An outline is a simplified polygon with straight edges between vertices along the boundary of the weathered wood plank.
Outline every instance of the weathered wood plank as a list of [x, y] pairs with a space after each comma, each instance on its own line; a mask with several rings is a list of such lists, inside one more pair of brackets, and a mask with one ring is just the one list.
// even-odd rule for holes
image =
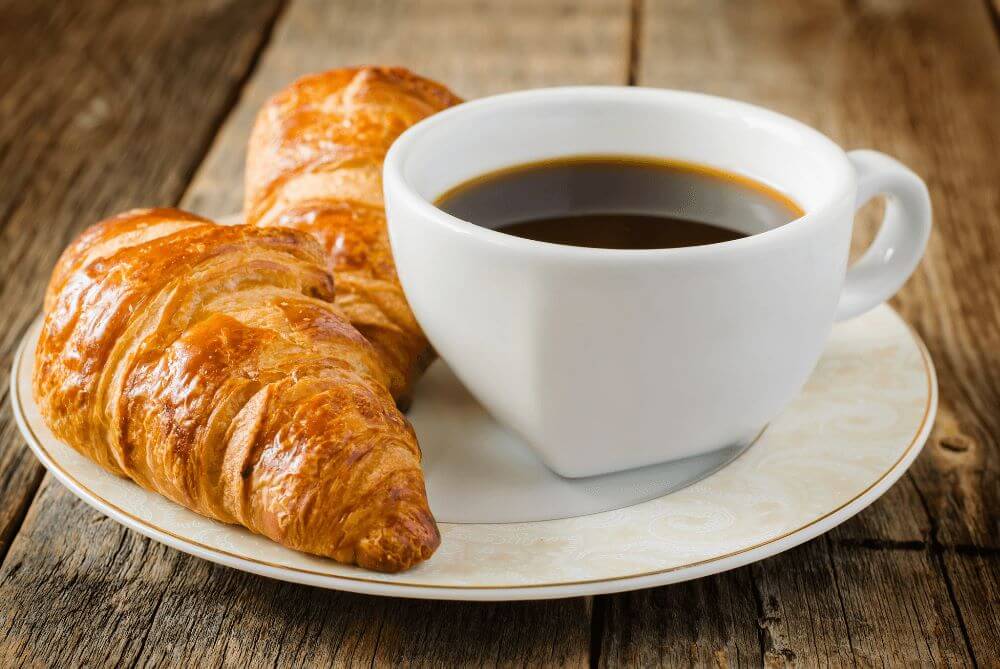
[[989, 552], [979, 554], [947, 551], [942, 555], [943, 565], [947, 573], [949, 587], [962, 619], [970, 647], [980, 666], [985, 667], [1000, 667], [1000, 554]]
[[[505, 605], [473, 605], [377, 599], [287, 585], [214, 566], [157, 545], [102, 518], [77, 502], [54, 482], [47, 481], [15, 540], [0, 576], [0, 658], [70, 665], [81, 662], [248, 666], [307, 663], [356, 665], [413, 663], [450, 666], [474, 663], [583, 665], [589, 657], [589, 602], [585, 599]], [[595, 0], [536, 3], [525, 0], [499, 5], [458, 3], [447, 0], [333, 4], [314, 0], [300, 0], [287, 8], [255, 73], [182, 203], [200, 212], [219, 213], [239, 207], [243, 149], [256, 108], [270, 94], [301, 73], [359, 62], [401, 63], [447, 82], [466, 96], [535, 85], [577, 82], [624, 83], [627, 68], [628, 0]]]
[[766, 656], [771, 662], [789, 660], [809, 666], [822, 665], [885, 664], [889, 666], [970, 665], [972, 661], [963, 637], [963, 626], [952, 605], [946, 581], [942, 577], [937, 558], [928, 550], [889, 550], [845, 545], [829, 540], [817, 540], [787, 554], [755, 565], [756, 583], [763, 612], [762, 623], [767, 647]]
[[[890, 499], [846, 525], [841, 535], [895, 541], [938, 541], [948, 544], [1000, 548], [1000, 414], [1000, 280], [994, 268], [1000, 257], [1000, 206], [996, 184], [1000, 182], [1000, 136], [995, 131], [996, 108], [1000, 107], [1000, 55], [985, 4], [977, 0], [951, 3], [900, 0], [802, 3], [790, 1], [770, 4], [709, 2], [645, 3], [638, 79], [641, 84], [693, 89], [738, 98], [772, 107], [818, 127], [844, 146], [876, 148], [895, 155], [927, 179], [935, 209], [936, 228], [922, 266], [893, 303], [924, 337], [937, 366], [942, 397], [936, 429], [910, 476], [913, 485], [894, 487]], [[858, 242], [867, 242], [873, 231], [870, 215], [857, 232]]]
[[83, 227], [121, 209], [153, 203], [168, 204], [177, 201], [231, 102], [231, 92], [246, 71], [279, 4], [277, 0], [246, 2], [215, 0], [203, 3], [34, 2], [29, 0], [0, 1], [0, 44], [4, 45], [0, 68], [0, 175], [0, 311], [5, 317], [0, 339], [0, 560], [41, 478], [42, 468], [25, 449], [14, 425], [6, 395], [13, 352], [26, 327], [37, 314], [49, 271], [68, 240]]
[[[156, 611], [157, 600], [152, 595], [150, 583], [170, 577], [171, 563], [154, 558], [167, 550], [140, 537], [86, 507], [49, 476], [44, 481], [24, 522], [35, 530], [17, 535], [0, 574], [0, 664], [7, 666], [117, 666], [130, 664], [142, 654], [146, 630]], [[44, 565], [44, 581], [55, 586], [50, 589], [39, 583], [39, 565]], [[55, 507], [62, 511], [55, 514], [48, 512]], [[78, 624], [81, 619], [89, 621], [88, 625]], [[100, 633], [116, 629], [116, 634]]]
[[399, 64], [446, 84], [459, 95], [469, 98], [524, 88], [578, 83], [624, 84], [627, 75], [629, 0], [560, 0], [549, 2], [520, 0], [498, 3], [410, 0], [371, 3], [367, 0], [340, 2], [334, 7], [320, 0], [296, 1], [275, 31], [274, 45], [244, 92], [241, 102], [220, 133], [184, 202], [196, 212], [216, 216], [240, 211], [242, 204], [242, 176], [246, 142], [257, 110], [269, 96], [302, 74], [356, 64]]
[[672, 586], [595, 598], [595, 608], [605, 607], [602, 627], [597, 633], [601, 634], [599, 666], [759, 666], [761, 659], [761, 647], [751, 570], [747, 568]]
[[[609, 597], [602, 638], [600, 664], [614, 666], [658, 665], [773, 666], [971, 666], [972, 662], [955, 609], [935, 556], [928, 550], [888, 550], [836, 543], [823, 538], [771, 559], [735, 571], [688, 583]], [[986, 646], [992, 637], [988, 631], [981, 635], [981, 643]], [[964, 572], [970, 580], [983, 576], [975, 571]]]
[[[0, 559], [5, 555], [8, 547], [18, 529], [34, 493], [43, 478], [44, 470], [23, 443], [13, 420], [9, 419], [0, 424]], [[0, 411], [7, 412], [6, 388], [0, 397], [5, 408]], [[4, 377], [0, 376], [0, 382], [4, 382]], [[0, 412], [0, 422], [4, 415]]]
[[129, 666], [135, 663], [152, 666], [362, 666], [403, 664], [457, 666], [476, 663], [585, 665], [589, 634], [584, 600], [488, 605], [384, 599], [311, 588], [256, 577], [190, 557], [145, 539], [86, 507], [52, 479], [46, 479], [0, 575], [0, 665], [97, 666]]
[[934, 556], [926, 550], [898, 550], [892, 551], [845, 546], [830, 542], [827, 547], [836, 579], [836, 587], [850, 631], [848, 639], [856, 661], [864, 665], [881, 664], [892, 666], [971, 666], [972, 660], [963, 638], [963, 624], [952, 603], [947, 586]]
[[808, 666], [848, 667], [856, 664], [856, 656], [851, 645], [850, 622], [839, 596], [837, 577], [827, 550], [828, 542], [819, 539], [790, 552], [754, 565], [752, 570], [758, 601], [758, 623], [761, 629], [763, 656], [767, 664], [774, 666], [789, 664]]

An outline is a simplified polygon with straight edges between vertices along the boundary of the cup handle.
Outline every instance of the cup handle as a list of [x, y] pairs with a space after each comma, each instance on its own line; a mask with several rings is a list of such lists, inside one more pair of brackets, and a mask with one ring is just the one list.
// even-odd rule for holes
[[855, 208], [859, 208], [877, 194], [886, 194], [887, 202], [884, 218], [875, 239], [861, 258], [849, 268], [836, 313], [836, 320], [845, 320], [859, 315], [875, 307], [895, 294], [913, 272], [924, 253], [931, 227], [931, 204], [925, 183], [911, 170], [896, 160], [879, 152], [868, 150], [855, 150], [847, 154], [857, 173], [858, 186]]

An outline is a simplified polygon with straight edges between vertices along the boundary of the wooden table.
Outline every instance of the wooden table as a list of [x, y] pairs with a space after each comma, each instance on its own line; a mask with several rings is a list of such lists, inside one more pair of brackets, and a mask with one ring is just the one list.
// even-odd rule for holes
[[[699, 581], [627, 594], [535, 603], [475, 604], [391, 600], [311, 589], [259, 578], [201, 561], [145, 539], [91, 510], [44, 473], [17, 433], [7, 401], [0, 412], [0, 665], [156, 664], [241, 666], [319, 664], [664, 664], [773, 665], [930, 664], [1000, 666], [1000, 114], [1000, 51], [995, 0], [870, 0], [766, 2], [599, 0], [417, 1], [229, 0], [154, 2], [0, 0], [0, 387], [6, 392], [12, 352], [39, 308], [46, 278], [61, 249], [83, 226], [132, 206], [175, 203], [214, 216], [239, 210], [244, 145], [253, 115], [265, 97], [301, 73], [361, 62], [405, 64], [471, 97], [513, 89], [568, 83], [642, 84], [705, 91], [767, 105], [817, 127], [848, 148], [869, 147], [892, 153], [928, 179], [937, 224], [923, 266], [893, 302], [924, 338], [937, 366], [942, 396], [936, 428], [914, 468], [874, 506], [828, 534], [778, 557]], [[870, 241], [876, 205], [859, 222], [856, 245]]]

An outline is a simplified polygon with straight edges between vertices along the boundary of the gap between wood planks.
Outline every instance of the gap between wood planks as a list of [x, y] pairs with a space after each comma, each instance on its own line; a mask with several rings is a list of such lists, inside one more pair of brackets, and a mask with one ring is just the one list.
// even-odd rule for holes
[[936, 517], [930, 513], [931, 509], [924, 494], [911, 476], [911, 481], [930, 524], [929, 539], [929, 552], [934, 564], [942, 578], [945, 585], [949, 600], [959, 624], [960, 632], [968, 653], [975, 667], [977, 663], [976, 655], [972, 644], [968, 628], [956, 595], [953, 583], [944, 560], [943, 549], [939, 541], [938, 524]]
[[630, 0], [628, 43], [628, 59], [626, 77], [627, 86], [633, 86], [637, 85], [639, 74], [640, 50], [643, 20], [643, 0]]
[[998, 40], [998, 45], [1000, 45], [1000, 0], [984, 0], [988, 12], [991, 17], [995, 34]]

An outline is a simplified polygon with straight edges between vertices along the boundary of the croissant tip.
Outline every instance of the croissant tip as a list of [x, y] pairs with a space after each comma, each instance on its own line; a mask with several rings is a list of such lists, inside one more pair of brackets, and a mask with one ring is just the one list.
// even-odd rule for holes
[[435, 522], [428, 512], [423, 512], [416, 518], [389, 518], [386, 523], [375, 527], [358, 543], [355, 558], [356, 563], [363, 568], [390, 573], [400, 572], [428, 559], [440, 545], [440, 535]]

